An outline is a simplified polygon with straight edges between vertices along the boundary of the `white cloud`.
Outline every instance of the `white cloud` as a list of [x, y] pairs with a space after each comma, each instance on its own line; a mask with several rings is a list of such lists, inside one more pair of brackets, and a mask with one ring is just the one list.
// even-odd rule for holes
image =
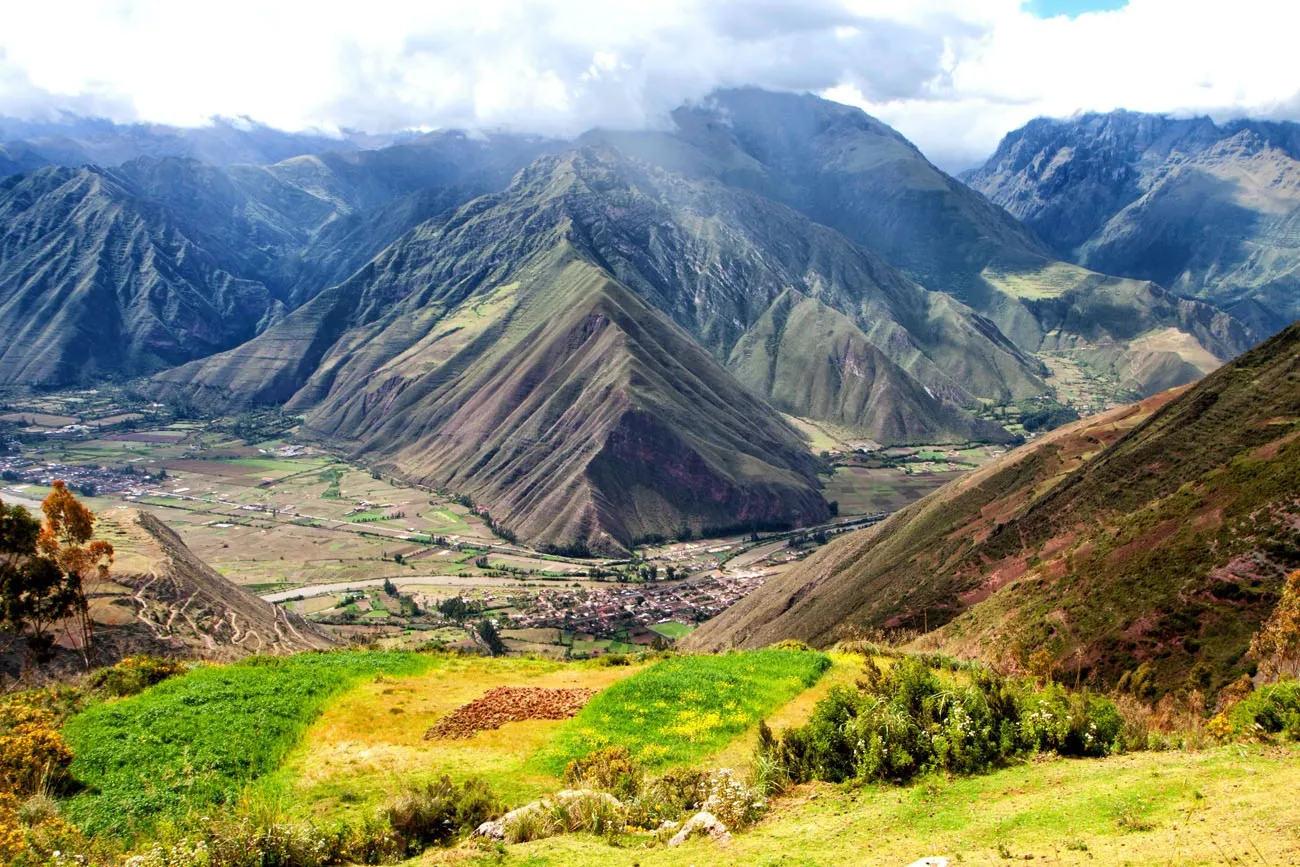
[[1300, 116], [1300, 82], [1290, 58], [1300, 10], [1294, 0], [1135, 0], [1119, 11], [1043, 20], [1024, 12], [1017, 0], [426, 0], [417, 3], [394, 0], [223, 0], [48, 0], [39, 4], [7, 4], [0, 36], [0, 112], [27, 114], [54, 107], [192, 126], [214, 115], [245, 115], [281, 128], [350, 127], [382, 131], [408, 126], [508, 127], [566, 134], [595, 125], [656, 124], [672, 106], [721, 86], [745, 84], [822, 92], [862, 106], [893, 124], [944, 165], [966, 164], [988, 153], [1003, 133], [1033, 117], [1126, 107], [1138, 110]]

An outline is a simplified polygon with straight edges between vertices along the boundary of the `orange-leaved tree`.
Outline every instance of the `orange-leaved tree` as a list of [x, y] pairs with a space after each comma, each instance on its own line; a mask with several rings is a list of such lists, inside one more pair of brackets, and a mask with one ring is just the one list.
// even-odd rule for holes
[[1261, 673], [1268, 679], [1300, 676], [1300, 569], [1291, 573], [1283, 587], [1279, 600], [1272, 613], [1251, 642], [1251, 655], [1259, 662]]
[[114, 549], [108, 542], [94, 539], [95, 516], [85, 505], [78, 501], [63, 481], [54, 481], [51, 492], [41, 504], [46, 521], [37, 540], [37, 548], [41, 555], [53, 561], [68, 578], [74, 597], [70, 621], [78, 646], [88, 670], [94, 662], [94, 622], [89, 609], [89, 593], [96, 584], [106, 579], [114, 556]]

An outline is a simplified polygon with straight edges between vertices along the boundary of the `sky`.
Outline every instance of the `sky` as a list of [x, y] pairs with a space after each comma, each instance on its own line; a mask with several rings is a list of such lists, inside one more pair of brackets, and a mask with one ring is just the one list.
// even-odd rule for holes
[[594, 126], [662, 126], [670, 109], [719, 87], [746, 85], [816, 93], [863, 108], [899, 129], [940, 165], [953, 171], [982, 161], [1005, 133], [1033, 118], [1121, 108], [1172, 113], [1300, 119], [1300, 75], [1293, 61], [1300, 11], [1297, 0], [618, 0], [44, 0], [40, 3], [0, 0], [0, 114], [36, 118], [58, 111], [192, 126], [216, 116], [245, 117], [284, 129], [392, 131], [403, 128], [509, 129], [567, 136]]

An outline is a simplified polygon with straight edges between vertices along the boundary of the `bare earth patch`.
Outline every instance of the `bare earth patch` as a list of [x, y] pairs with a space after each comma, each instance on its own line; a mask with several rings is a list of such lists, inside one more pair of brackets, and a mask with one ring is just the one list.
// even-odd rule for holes
[[454, 710], [441, 719], [425, 733], [425, 740], [452, 738], [469, 738], [479, 731], [497, 729], [509, 722], [542, 719], [565, 719], [575, 716], [597, 691], [583, 688], [502, 687], [493, 688], [479, 698]]

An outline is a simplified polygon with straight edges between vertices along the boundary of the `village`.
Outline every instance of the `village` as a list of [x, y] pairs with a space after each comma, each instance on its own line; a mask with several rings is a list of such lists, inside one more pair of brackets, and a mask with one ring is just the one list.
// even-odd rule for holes
[[712, 573], [679, 581], [612, 586], [608, 588], [547, 590], [515, 602], [520, 611], [505, 618], [510, 628], [554, 628], [608, 637], [620, 632], [647, 629], [659, 624], [673, 622], [689, 625], [702, 622], [717, 614], [762, 585], [766, 577], [766, 572], [756, 570], [736, 573]]

